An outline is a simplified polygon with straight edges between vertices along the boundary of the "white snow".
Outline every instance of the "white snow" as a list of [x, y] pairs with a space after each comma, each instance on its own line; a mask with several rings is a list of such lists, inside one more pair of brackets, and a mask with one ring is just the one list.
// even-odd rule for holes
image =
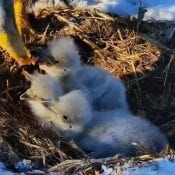
[[[31, 166], [30, 168], [28, 162], [25, 161], [27, 160], [23, 160], [17, 163], [18, 164], [15, 168], [20, 171], [21, 171], [21, 173], [13, 172], [9, 170], [7, 170], [7, 169], [3, 163], [1, 161], [0, 164], [0, 175], [25, 175], [27, 171], [27, 174], [36, 175], [44, 175], [45, 173], [43, 171], [39, 170], [32, 170]], [[56, 173], [52, 172], [54, 173], [50, 172], [52, 173], [46, 173], [49, 175], [59, 175], [59, 173]], [[23, 170], [25, 171], [22, 171]]]
[[[107, 12], [114, 14], [118, 14], [122, 16], [126, 16], [128, 15], [137, 17], [139, 7], [141, 6], [147, 9], [148, 11], [145, 15], [144, 21], [145, 20], [151, 19], [158, 20], [166, 20], [171, 21], [175, 19], [175, 0], [70, 0], [70, 4], [81, 7], [85, 7], [96, 8], [102, 11]], [[39, 0], [34, 4], [33, 5], [33, 9], [35, 12], [39, 10], [37, 9], [42, 9], [48, 7], [60, 5], [64, 5], [63, 4], [62, 0], [55, 0], [53, 5], [50, 1], [44, 0]]]
[[[175, 173], [175, 160], [171, 160], [167, 158], [159, 158], [161, 159], [147, 163], [145, 163], [141, 166], [140, 166], [131, 167], [131, 165], [127, 164], [122, 167], [123, 172], [121, 173], [124, 175], [174, 175]], [[0, 162], [0, 175], [22, 175], [25, 173], [15, 173], [8, 171], [2, 162]], [[103, 171], [104, 172], [100, 175], [117, 175], [116, 171], [112, 168], [107, 168], [107, 167], [103, 165], [102, 167]], [[40, 172], [40, 173], [44, 173], [43, 171], [35, 170], [33, 171], [29, 171], [32, 173], [36, 173], [36, 174]], [[55, 175], [58, 173], [48, 173], [48, 175]]]
[[128, 169], [124, 170], [123, 175], [171, 175], [175, 174], [175, 162], [174, 160], [170, 160], [166, 158], [164, 160], [163, 158], [156, 161], [151, 162], [153, 163], [147, 163], [140, 167], [126, 168]]
[[33, 169], [33, 165], [32, 165], [30, 160], [26, 160], [24, 159], [18, 162], [14, 165], [15, 169], [19, 172], [23, 172], [32, 171]]
[[102, 169], [103, 171], [101, 175], [117, 175], [116, 171], [112, 168], [107, 168], [106, 166], [102, 165]]
[[[175, 173], [175, 160], [171, 160], [167, 158], [161, 158], [157, 160], [150, 162], [142, 164], [144, 165], [137, 166], [133, 166], [129, 165], [129, 163], [124, 165], [121, 169], [122, 171], [122, 175], [174, 175]], [[117, 173], [113, 168], [109, 168], [103, 165], [102, 167], [103, 171], [104, 172], [100, 175], [117, 175], [121, 173]]]
[[[87, 0], [87, 2], [83, 4], [85, 6], [89, 6], [93, 8], [97, 8], [105, 12], [113, 13], [114, 14], [118, 14], [124, 16], [129, 15], [133, 16], [137, 16], [139, 7], [141, 6], [147, 9], [148, 11], [145, 15], [145, 20], [151, 19], [160, 20], [174, 20], [175, 18], [175, 1], [173, 0], [129, 0]], [[77, 4], [82, 6], [82, 5], [82, 1], [81, 4]]]
[[7, 170], [6, 169], [3, 163], [1, 161], [0, 163], [0, 175], [15, 175], [15, 174]]

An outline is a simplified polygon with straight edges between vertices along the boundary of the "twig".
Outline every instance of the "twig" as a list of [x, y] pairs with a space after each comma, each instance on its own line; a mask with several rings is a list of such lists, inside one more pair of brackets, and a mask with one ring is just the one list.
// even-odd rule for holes
[[77, 25], [72, 22], [71, 22], [64, 17], [55, 12], [54, 15], [57, 17], [58, 21], [61, 21], [65, 23], [69, 26], [81, 32], [83, 32]]
[[120, 29], [118, 29], [117, 32], [121, 41], [123, 41], [123, 39]]
[[[140, 107], [143, 107], [142, 102], [142, 93], [139, 82], [137, 76], [137, 74], [135, 66], [133, 62], [132, 60], [131, 63], [130, 61], [133, 71], [136, 81], [137, 88], [138, 90], [139, 96], [137, 100], [138, 100]], [[142, 109], [142, 115], [146, 116], [145, 115], [145, 113]]]
[[106, 20], [114, 21], [115, 19], [107, 14], [103, 13], [96, 9], [94, 9], [96, 14], [97, 15], [105, 19]]
[[154, 45], [155, 45], [159, 48], [164, 50], [169, 51], [173, 53], [175, 52], [171, 49], [167, 47], [163, 44], [158, 41], [157, 41], [150, 37], [144, 34], [140, 34], [140, 37], [145, 40], [153, 44]]
[[43, 43], [41, 44], [45, 43], [47, 32], [49, 28], [50, 25], [48, 24], [46, 28], [41, 36], [41, 40], [40, 38], [39, 43]]
[[66, 171], [64, 170], [71, 166], [72, 168], [77, 166], [81, 166], [82, 169], [87, 168], [93, 164], [96, 163], [104, 164], [104, 165], [113, 162], [111, 163], [116, 163], [120, 161], [121, 161], [121, 160], [118, 155], [117, 156], [105, 158], [99, 159], [86, 159], [68, 160], [64, 161], [57, 165], [52, 167], [48, 170], [48, 172], [61, 171]]
[[175, 54], [173, 53], [172, 52], [170, 60], [167, 65], [163, 71], [165, 74], [164, 85], [165, 87], [166, 83], [168, 75], [169, 70], [172, 62], [175, 58]]
[[46, 149], [40, 146], [29, 143], [25, 141], [20, 140], [21, 143], [29, 147], [34, 148], [41, 150], [46, 150]]

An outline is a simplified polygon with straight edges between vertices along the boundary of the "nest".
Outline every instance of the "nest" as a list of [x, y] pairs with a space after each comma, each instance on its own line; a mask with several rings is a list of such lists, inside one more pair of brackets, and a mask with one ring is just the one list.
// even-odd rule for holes
[[[40, 12], [36, 18], [33, 14], [29, 14], [29, 19], [33, 28], [38, 32], [38, 36], [34, 38], [31, 36], [26, 36], [27, 45], [30, 49], [33, 55], [41, 55], [46, 46], [46, 43], [54, 38], [67, 35], [72, 36], [79, 48], [83, 63], [99, 66], [113, 74], [113, 75], [122, 79], [126, 85], [128, 96], [128, 101], [133, 112], [144, 117], [148, 117], [151, 121], [162, 129], [170, 138], [173, 148], [174, 144], [175, 128], [174, 114], [175, 104], [174, 99], [175, 95], [174, 86], [175, 81], [174, 54], [174, 45], [173, 40], [175, 36], [171, 33], [172, 24], [165, 22], [141, 22], [135, 19], [123, 18], [102, 13], [97, 10], [68, 8], [57, 8], [55, 9], [46, 9]], [[118, 156], [104, 159], [91, 159], [72, 142], [65, 141], [64, 138], [58, 138], [56, 132], [48, 131], [38, 124], [35, 118], [25, 104], [19, 100], [19, 95], [23, 93], [28, 87], [28, 83], [22, 75], [22, 71], [14, 62], [10, 60], [7, 54], [1, 51], [0, 78], [0, 122], [1, 140], [0, 144], [1, 154], [1, 161], [4, 161], [8, 167], [12, 168], [17, 161], [23, 159], [30, 160], [35, 169], [42, 169], [49, 172], [55, 171], [63, 173], [67, 172], [83, 174], [93, 174], [99, 172], [102, 164], [108, 166], [119, 167], [130, 159]], [[23, 67], [29, 71], [34, 71], [37, 67]], [[172, 154], [169, 150], [166, 154]], [[140, 160], [144, 161], [149, 159], [142, 159]]]

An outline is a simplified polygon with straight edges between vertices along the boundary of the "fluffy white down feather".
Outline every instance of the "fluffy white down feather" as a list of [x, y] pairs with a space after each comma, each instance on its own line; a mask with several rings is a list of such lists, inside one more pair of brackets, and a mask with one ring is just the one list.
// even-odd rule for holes
[[60, 117], [57, 115], [59, 114], [55, 115], [53, 111], [52, 111], [47, 107], [43, 104], [43, 102], [32, 99], [27, 101], [30, 106], [32, 112], [36, 117], [38, 121], [43, 127], [47, 128], [51, 128], [53, 123], [58, 122], [59, 119], [60, 121]]
[[78, 71], [76, 75], [78, 79], [87, 89], [93, 101], [93, 105], [94, 109], [99, 110], [112, 110], [118, 108], [122, 108], [126, 110], [129, 110], [126, 98], [126, 90], [124, 85], [120, 79], [115, 78], [110, 74], [104, 70], [100, 68], [93, 66], [82, 66], [80, 70]]
[[67, 72], [73, 72], [77, 71], [80, 67], [81, 64], [79, 52], [77, 47], [74, 41], [71, 37], [61, 37], [61, 38], [51, 41], [48, 45], [48, 50], [51, 56], [58, 62], [56, 65], [52, 66], [40, 65], [40, 68], [44, 70], [49, 75], [55, 77], [59, 77], [63, 75]]
[[51, 54], [55, 59], [55, 60], [59, 61], [59, 63], [61, 66], [70, 68], [74, 69], [78, 69], [80, 67], [81, 61], [80, 63], [80, 58], [79, 51], [72, 37], [67, 36], [65, 37], [60, 37], [59, 39], [53, 40], [53, 41], [49, 43], [48, 47]]
[[50, 107], [53, 112], [59, 116], [60, 116], [61, 120], [55, 121], [54, 123], [60, 133], [62, 133], [64, 137], [69, 138], [74, 138], [72, 137], [83, 130], [85, 125], [90, 121], [92, 116], [91, 111], [92, 113], [91, 106], [87, 97], [87, 95], [80, 90], [74, 90], [70, 92], [59, 97], [59, 100], [53, 101], [51, 102]]
[[114, 112], [101, 112], [93, 113], [92, 119], [86, 127], [86, 129], [80, 134], [79, 139], [75, 139], [77, 144], [83, 149], [87, 151], [91, 152], [94, 157], [102, 157], [113, 156], [117, 154], [133, 155], [140, 151], [144, 151], [150, 153], [155, 153], [160, 151], [165, 148], [168, 142], [165, 136], [157, 127], [152, 124], [147, 120], [140, 117], [134, 117], [136, 116], [128, 117], [123, 116], [129, 115], [124, 112], [119, 110]]
[[50, 66], [49, 66], [45, 64], [41, 64], [40, 67], [42, 69], [50, 76], [51, 76], [56, 79], [60, 82], [65, 93], [75, 89], [79, 89], [84, 88], [79, 82], [79, 80], [76, 76], [75, 78], [75, 72], [79, 70], [81, 66], [81, 64], [79, 52], [77, 47], [74, 41], [71, 37], [62, 37], [49, 43], [48, 48], [50, 54], [58, 63], [54, 65]]
[[[46, 100], [48, 101], [39, 100], [36, 98], [31, 98], [27, 99], [28, 104], [29, 103], [31, 110], [35, 115], [38, 119], [40, 123], [47, 123], [47, 124], [52, 122], [59, 131], [65, 131], [65, 129], [67, 133], [67, 128], [69, 128], [72, 124], [75, 128], [76, 125], [76, 132], [81, 132], [81, 131], [86, 123], [91, 119], [91, 106], [87, 97], [81, 90], [75, 90], [60, 96], [56, 99]], [[65, 119], [65, 115], [66, 117], [68, 119]]]
[[91, 106], [88, 99], [87, 98], [86, 94], [79, 90], [75, 90], [70, 92], [59, 97], [60, 98], [56, 100], [46, 101], [39, 101], [35, 99], [29, 99], [28, 102], [33, 113], [37, 118], [40, 124], [44, 124], [45, 127], [49, 127], [53, 125], [57, 130], [63, 136], [67, 138], [73, 138], [77, 136], [77, 134], [81, 133], [87, 123], [91, 120], [92, 114]]
[[31, 75], [31, 87], [26, 91], [27, 95], [28, 95], [33, 98], [41, 99], [46, 100], [50, 100], [58, 98], [59, 96], [63, 94], [63, 91], [61, 86], [59, 82], [55, 79], [47, 75], [45, 75], [38, 73], [34, 73], [36, 74]]

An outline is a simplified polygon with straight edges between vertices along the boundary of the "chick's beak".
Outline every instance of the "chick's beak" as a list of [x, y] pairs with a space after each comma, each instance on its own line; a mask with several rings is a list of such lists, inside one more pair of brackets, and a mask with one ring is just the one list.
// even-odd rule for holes
[[20, 95], [20, 100], [31, 100], [32, 98], [26, 93], [22, 93], [24, 94]]

